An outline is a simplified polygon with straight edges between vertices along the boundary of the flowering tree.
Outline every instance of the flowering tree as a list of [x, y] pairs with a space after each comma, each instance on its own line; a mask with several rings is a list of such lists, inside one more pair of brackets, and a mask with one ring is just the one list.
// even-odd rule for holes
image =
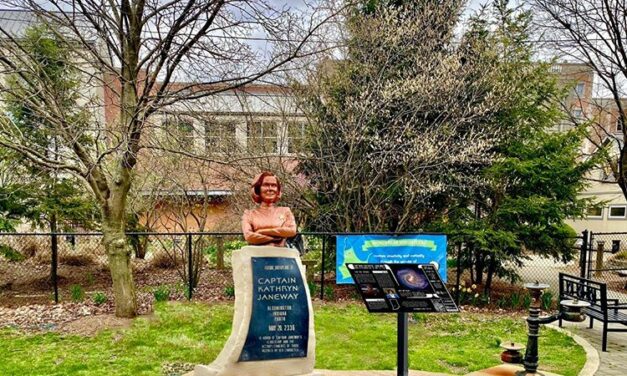
[[316, 230], [345, 231], [405, 231], [420, 228], [424, 222], [446, 208], [451, 200], [486, 184], [486, 178], [479, 172], [495, 160], [495, 146], [512, 131], [498, 121], [494, 115], [509, 105], [513, 87], [503, 69], [498, 52], [478, 30], [470, 30], [457, 40], [453, 30], [458, 26], [464, 1], [447, 0], [442, 2], [362, 1], [348, 11], [345, 59], [326, 63], [310, 77], [309, 87], [303, 88], [304, 98], [303, 107], [310, 121], [309, 135], [300, 169], [313, 186], [304, 200], [311, 205], [304, 209], [309, 227]]

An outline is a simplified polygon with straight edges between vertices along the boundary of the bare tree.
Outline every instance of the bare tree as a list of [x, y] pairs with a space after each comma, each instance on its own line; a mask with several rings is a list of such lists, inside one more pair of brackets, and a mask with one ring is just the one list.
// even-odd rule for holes
[[[624, 141], [627, 134], [627, 112], [625, 98], [625, 86], [627, 79], [627, 0], [531, 0], [538, 14], [537, 22], [543, 31], [547, 44], [562, 57], [585, 64], [594, 72], [599, 84], [599, 94], [609, 98], [587, 102], [593, 124], [589, 138], [596, 151], [602, 153], [608, 175], [618, 185], [627, 199], [627, 149]], [[581, 118], [572, 120], [581, 124]]]
[[[108, 254], [116, 302], [116, 316], [131, 317], [136, 314], [136, 298], [130, 262], [132, 256], [124, 233], [128, 198], [137, 165], [144, 158], [152, 158], [151, 151], [164, 149], [153, 141], [159, 134], [159, 124], [153, 115], [184, 101], [200, 100], [247, 84], [288, 68], [293, 61], [317, 52], [318, 44], [310, 42], [318, 38], [321, 28], [334, 14], [333, 10], [308, 7], [304, 9], [275, 6], [269, 1], [210, 0], [206, 1], [123, 0], [102, 2], [98, 0], [65, 0], [45, 2], [30, 0], [5, 0], [2, 4], [28, 11], [37, 22], [48, 24], [75, 58], [73, 64], [81, 73], [82, 84], [74, 93], [82, 105], [81, 111], [64, 112], [47, 77], [34, 81], [28, 71], [37, 71], [37, 61], [21, 47], [20, 38], [0, 23], [0, 35], [3, 39], [0, 74], [13, 76], [22, 86], [37, 90], [42, 94], [35, 98], [25, 96], [20, 99], [50, 124], [48, 132], [55, 134], [61, 145], [52, 155], [49, 148], [40, 147], [19, 130], [9, 117], [0, 117], [0, 145], [20, 153], [41, 166], [77, 176], [90, 188], [102, 211], [103, 242]], [[79, 127], [76, 116], [79, 112], [90, 116], [87, 127]], [[183, 155], [195, 156], [181, 147], [166, 150]], [[4, 93], [11, 88], [2, 81], [0, 91]]]

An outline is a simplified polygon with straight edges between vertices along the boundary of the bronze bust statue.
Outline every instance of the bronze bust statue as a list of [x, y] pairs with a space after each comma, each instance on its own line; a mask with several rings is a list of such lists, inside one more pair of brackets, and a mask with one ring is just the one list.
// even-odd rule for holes
[[275, 205], [281, 197], [281, 184], [277, 177], [270, 172], [263, 172], [255, 177], [252, 183], [251, 190], [251, 194], [253, 201], [259, 205], [254, 210], [246, 210], [242, 217], [242, 229], [245, 239], [249, 245], [260, 245], [281, 247], [285, 247], [286, 239], [296, 235], [296, 228], [295, 219], [289, 207], [280, 207]]

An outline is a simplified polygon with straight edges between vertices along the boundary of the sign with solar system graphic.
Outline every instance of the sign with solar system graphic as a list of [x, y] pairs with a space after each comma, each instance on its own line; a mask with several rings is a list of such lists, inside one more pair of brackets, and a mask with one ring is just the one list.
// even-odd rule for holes
[[460, 312], [442, 280], [434, 264], [379, 264], [349, 263], [345, 265], [355, 282], [355, 286], [362, 297], [369, 312], [373, 313], [432, 312]]

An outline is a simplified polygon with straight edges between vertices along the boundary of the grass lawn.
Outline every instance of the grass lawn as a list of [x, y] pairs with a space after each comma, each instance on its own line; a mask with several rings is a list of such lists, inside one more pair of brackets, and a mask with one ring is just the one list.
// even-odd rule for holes
[[[156, 305], [154, 317], [136, 319], [130, 329], [104, 331], [94, 337], [84, 337], [54, 333], [31, 335], [8, 329], [0, 330], [0, 375], [162, 375], [162, 363], [209, 363], [216, 357], [230, 333], [233, 307], [228, 303], [209, 306], [198, 303], [166, 303]], [[502, 339], [526, 342], [525, 325], [523, 319], [473, 313], [446, 315], [416, 315], [417, 321], [410, 325], [410, 368], [419, 370], [460, 374], [500, 364], [498, 341]], [[361, 305], [315, 304], [317, 347], [316, 368], [333, 369], [394, 369], [396, 360], [396, 317], [388, 314], [377, 315], [369, 314]], [[548, 371], [575, 376], [585, 363], [585, 352], [572, 339], [555, 331], [542, 328], [540, 343], [540, 367]]]

